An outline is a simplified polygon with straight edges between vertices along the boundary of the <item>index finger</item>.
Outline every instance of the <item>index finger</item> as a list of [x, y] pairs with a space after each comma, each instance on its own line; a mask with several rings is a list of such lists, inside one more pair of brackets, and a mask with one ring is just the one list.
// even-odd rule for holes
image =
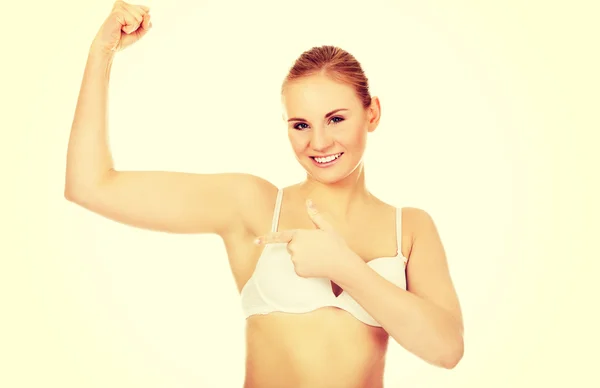
[[263, 236], [258, 237], [254, 242], [259, 245], [263, 244], [280, 243], [289, 243], [292, 239], [296, 230], [287, 230], [289, 231], [273, 232]]

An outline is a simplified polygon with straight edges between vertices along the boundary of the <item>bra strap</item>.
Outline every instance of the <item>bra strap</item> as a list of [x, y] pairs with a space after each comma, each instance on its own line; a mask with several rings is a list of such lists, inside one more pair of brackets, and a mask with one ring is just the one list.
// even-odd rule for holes
[[[397, 252], [397, 256], [402, 257], [404, 257], [402, 251], [402, 208], [400, 207], [396, 207], [396, 230]], [[407, 260], [405, 257], [404, 261], [407, 262]]]
[[276, 232], [278, 227], [280, 211], [281, 207], [282, 200], [283, 190], [280, 188], [277, 195], [272, 222], [271, 232]]

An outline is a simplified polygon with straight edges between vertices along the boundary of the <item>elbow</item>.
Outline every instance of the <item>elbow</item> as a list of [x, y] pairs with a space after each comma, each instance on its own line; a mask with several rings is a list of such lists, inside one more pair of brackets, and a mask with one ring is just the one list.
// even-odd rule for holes
[[90, 178], [82, 179], [77, 176], [71, 176], [68, 173], [64, 184], [63, 196], [67, 201], [82, 205], [84, 203], [89, 203], [92, 199], [96, 201], [100, 191], [104, 184], [104, 180], [97, 178]]
[[64, 188], [63, 194], [64, 198], [68, 201], [79, 205], [83, 205], [90, 202], [92, 195], [95, 191], [84, 186], [72, 184], [67, 181]]
[[81, 189], [78, 188], [70, 182], [66, 180], [63, 194], [65, 199], [70, 202], [77, 203], [81, 200], [82, 195], [81, 193]]
[[66, 182], [63, 193], [65, 199], [70, 202], [75, 202], [76, 200], [75, 201], [76, 196], [75, 191], [72, 186], [67, 182]]
[[439, 367], [450, 370], [455, 368], [459, 363], [462, 359], [464, 354], [464, 341], [461, 335], [451, 342], [453, 343], [446, 344], [440, 353], [436, 363]]
[[75, 202], [75, 195], [73, 190], [69, 185], [65, 185], [64, 191], [63, 194], [65, 199], [70, 202]]

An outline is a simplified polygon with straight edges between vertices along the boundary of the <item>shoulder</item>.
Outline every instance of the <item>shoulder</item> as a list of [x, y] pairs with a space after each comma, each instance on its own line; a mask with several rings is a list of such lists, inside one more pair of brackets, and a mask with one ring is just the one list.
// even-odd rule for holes
[[266, 179], [252, 174], [238, 174], [237, 179], [239, 183], [235, 195], [243, 228], [247, 231], [253, 234], [259, 234], [264, 232], [265, 225], [270, 226], [270, 222], [273, 215], [274, 207], [279, 188], [278, 186]]
[[390, 202], [386, 202], [382, 200], [379, 200], [380, 204], [384, 206], [382, 208], [387, 213], [392, 209], [399, 218], [402, 225], [402, 231], [405, 236], [414, 234], [431, 228], [434, 224], [433, 219], [429, 212], [421, 208], [410, 206], [397, 206]]
[[399, 207], [388, 203], [382, 202], [382, 203], [389, 208], [393, 208], [400, 217], [400, 218], [404, 232], [415, 232], [425, 227], [429, 226], [433, 224], [433, 219], [431, 215], [425, 210], [421, 208], [408, 206], [403, 206]]
[[431, 214], [424, 209], [415, 207], [401, 207], [403, 228], [409, 233], [414, 241], [417, 237], [421, 237], [425, 235], [437, 234], [436, 224]]
[[277, 195], [278, 187], [268, 180], [259, 176], [248, 173], [239, 173], [235, 175], [239, 185], [238, 195], [240, 193], [240, 199], [249, 198], [261, 198], [266, 195], [275, 197]]
[[414, 228], [419, 228], [426, 227], [434, 222], [432, 217], [429, 212], [421, 208], [413, 207], [404, 207], [398, 209], [402, 211], [402, 220], [407, 222], [407, 226], [411, 226]]
[[236, 174], [237, 186], [235, 193], [235, 196], [241, 211], [249, 211], [254, 210], [268, 204], [272, 205], [276, 198], [279, 188], [267, 179], [251, 174], [245, 173], [240, 174]]
[[438, 231], [434, 220], [431, 214], [427, 210], [416, 207], [403, 207], [398, 209], [402, 215], [401, 215], [403, 234], [410, 243], [409, 252], [413, 252], [413, 247], [420, 241], [426, 240], [430, 241], [438, 238]]

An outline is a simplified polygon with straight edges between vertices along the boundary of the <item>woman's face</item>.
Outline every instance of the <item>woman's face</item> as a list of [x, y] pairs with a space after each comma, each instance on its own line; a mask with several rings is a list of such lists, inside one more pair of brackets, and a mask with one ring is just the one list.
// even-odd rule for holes
[[290, 142], [297, 159], [311, 177], [323, 183], [335, 183], [351, 175], [362, 163], [368, 133], [373, 131], [378, 126], [380, 109], [378, 99], [373, 97], [371, 106], [365, 109], [354, 89], [348, 85], [334, 80], [324, 75], [316, 75], [301, 78], [287, 84], [283, 93], [284, 119], [287, 123]]

